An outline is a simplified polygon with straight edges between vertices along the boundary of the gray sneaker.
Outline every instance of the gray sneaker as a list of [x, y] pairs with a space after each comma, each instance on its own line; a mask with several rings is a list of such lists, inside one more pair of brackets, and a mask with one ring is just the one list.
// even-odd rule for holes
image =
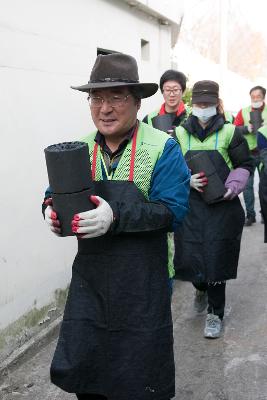
[[220, 337], [220, 335], [222, 327], [222, 322], [220, 318], [216, 315], [212, 314], [208, 314], [206, 319], [206, 323], [204, 331], [204, 337], [207, 338], [216, 338]]
[[194, 300], [194, 308], [197, 313], [200, 313], [204, 311], [207, 307], [208, 303], [208, 299], [207, 292], [205, 291], [196, 290]]

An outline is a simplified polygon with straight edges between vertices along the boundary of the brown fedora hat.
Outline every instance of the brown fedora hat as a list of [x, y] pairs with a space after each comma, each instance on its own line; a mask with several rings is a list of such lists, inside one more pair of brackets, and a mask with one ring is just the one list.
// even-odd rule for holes
[[106, 55], [98, 55], [90, 75], [90, 79], [87, 84], [80, 86], [71, 86], [72, 89], [78, 90], [84, 92], [88, 92], [92, 89], [99, 88], [107, 88], [125, 86], [137, 87], [139, 90], [142, 98], [146, 98], [151, 96], [157, 92], [159, 86], [155, 83], [140, 83], [139, 80], [137, 62], [132, 56], [120, 53], [114, 53]]

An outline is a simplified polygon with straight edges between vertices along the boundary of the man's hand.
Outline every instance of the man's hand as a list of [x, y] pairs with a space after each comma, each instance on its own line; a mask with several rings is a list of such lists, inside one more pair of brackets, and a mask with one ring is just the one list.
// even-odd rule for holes
[[208, 184], [208, 178], [206, 177], [204, 172], [200, 172], [200, 173], [195, 174], [191, 176], [190, 181], [190, 186], [199, 192], [203, 193], [203, 191], [204, 190], [200, 189]]
[[52, 199], [50, 198], [45, 200], [45, 203], [47, 206], [44, 213], [45, 215], [45, 220], [46, 222], [49, 226], [51, 231], [57, 235], [57, 236], [61, 236], [61, 234], [60, 221], [57, 219], [57, 215], [55, 211], [53, 210], [52, 205]]
[[92, 238], [101, 236], [105, 234], [108, 230], [113, 221], [113, 212], [111, 208], [107, 202], [102, 198], [98, 196], [90, 196], [90, 200], [97, 206], [96, 209], [80, 213], [75, 215], [72, 221], [72, 230], [76, 235], [77, 233], [79, 238], [84, 239]]

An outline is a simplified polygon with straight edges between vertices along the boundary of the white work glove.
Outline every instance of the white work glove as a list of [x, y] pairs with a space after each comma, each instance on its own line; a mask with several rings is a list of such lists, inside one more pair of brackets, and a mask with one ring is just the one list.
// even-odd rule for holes
[[44, 213], [45, 215], [45, 220], [47, 224], [48, 224], [51, 231], [58, 236], [62, 236], [61, 235], [60, 221], [57, 219], [57, 215], [56, 213], [53, 209], [51, 205], [52, 205], [52, 199], [50, 198], [45, 200], [45, 203], [47, 206]]
[[208, 178], [206, 177], [204, 172], [202, 172], [195, 174], [191, 175], [190, 182], [190, 187], [193, 188], [199, 192], [204, 192], [202, 191], [204, 190], [200, 189], [208, 184]]
[[90, 200], [98, 207], [95, 209], [77, 214], [74, 217], [72, 221], [72, 231], [77, 234], [79, 238], [84, 239], [92, 238], [101, 236], [105, 234], [108, 230], [113, 221], [113, 212], [109, 204], [102, 198], [98, 196], [90, 196]]

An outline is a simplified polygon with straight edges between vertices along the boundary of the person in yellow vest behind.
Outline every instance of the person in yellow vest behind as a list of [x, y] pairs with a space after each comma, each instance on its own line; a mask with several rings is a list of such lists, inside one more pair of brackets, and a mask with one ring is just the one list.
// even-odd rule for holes
[[222, 99], [219, 99], [219, 101], [218, 112], [222, 114], [223, 116], [224, 114], [225, 121], [232, 124], [234, 120], [234, 115], [229, 111], [224, 109], [224, 105]]
[[[152, 96], [159, 89], [156, 83], [139, 83], [137, 61], [129, 55], [117, 53], [108, 55], [98, 55], [87, 84], [72, 88], [87, 94], [90, 112], [96, 129], [82, 140], [88, 144], [95, 190], [101, 190], [87, 200], [95, 205], [94, 209], [88, 206], [88, 211], [76, 213], [72, 221], [72, 229], [78, 240], [78, 251], [73, 264], [71, 282], [58, 341], [51, 368], [51, 381], [66, 392], [75, 393], [79, 400], [168, 400], [175, 396], [175, 379], [173, 345], [173, 332], [168, 267], [167, 233], [173, 230], [183, 219], [188, 209], [190, 174], [177, 143], [173, 138], [139, 121], [137, 115], [142, 99]], [[51, 204], [51, 189], [46, 192], [43, 210], [47, 224], [54, 233], [61, 235], [60, 221]]]
[[259, 173], [260, 157], [259, 150], [257, 144], [256, 130], [252, 123], [251, 118], [251, 112], [260, 111], [262, 123], [262, 125], [267, 125], [267, 107], [265, 101], [266, 89], [261, 86], [255, 86], [249, 92], [251, 100], [251, 105], [240, 110], [237, 115], [234, 121], [234, 125], [244, 127], [244, 136], [248, 142], [249, 148], [253, 161], [254, 166], [253, 171], [249, 179], [246, 187], [243, 193], [246, 211], [246, 215], [245, 226], [250, 226], [256, 222], [255, 202], [254, 189], [254, 175], [256, 168]]
[[191, 110], [182, 100], [182, 96], [186, 89], [186, 76], [182, 72], [175, 70], [171, 69], [164, 72], [160, 79], [160, 89], [162, 93], [164, 101], [160, 108], [156, 110], [144, 117], [143, 122], [144, 122], [158, 129], [166, 132], [172, 135], [174, 134], [175, 127], [179, 126], [187, 117]]
[[174, 262], [177, 278], [186, 281], [191, 281], [196, 289], [194, 301], [195, 312], [203, 312], [208, 306], [208, 312], [204, 332], [204, 338], [218, 338], [221, 333], [225, 304], [225, 289], [227, 280], [236, 279], [242, 231], [245, 217], [238, 195], [244, 189], [253, 167], [249, 153], [248, 145], [240, 129], [225, 121], [224, 115], [219, 112], [219, 85], [213, 81], [206, 80], [196, 82], [193, 87], [192, 96], [192, 115], [176, 131], [177, 139], [191, 172], [190, 209], [181, 226], [175, 233], [175, 255]]
[[[186, 77], [184, 73], [173, 69], [171, 69], [164, 72], [160, 78], [159, 86], [165, 102], [157, 109], [144, 117], [143, 122], [155, 128], [163, 131], [169, 134], [175, 138], [175, 128], [185, 121], [192, 109], [183, 102], [182, 97], [186, 89]], [[168, 265], [169, 269], [170, 285], [173, 286], [173, 278], [175, 277], [175, 273], [173, 263], [174, 252], [173, 235], [169, 233], [168, 237], [169, 259]]]

